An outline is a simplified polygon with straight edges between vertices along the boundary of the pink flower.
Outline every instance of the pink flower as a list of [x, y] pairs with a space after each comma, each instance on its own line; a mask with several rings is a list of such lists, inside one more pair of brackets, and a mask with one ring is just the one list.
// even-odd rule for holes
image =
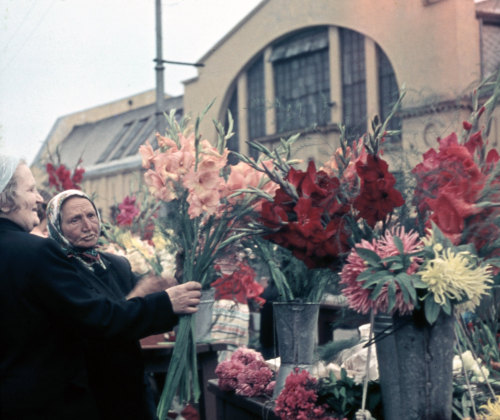
[[[357, 281], [358, 276], [368, 268], [365, 262], [358, 254], [355, 248], [357, 247], [372, 250], [381, 258], [398, 255], [399, 251], [394, 244], [394, 236], [399, 237], [403, 244], [403, 249], [405, 253], [412, 253], [421, 249], [423, 245], [420, 240], [416, 232], [412, 232], [406, 233], [403, 227], [386, 232], [385, 236], [379, 239], [375, 239], [371, 242], [363, 240], [354, 247], [348, 255], [346, 263], [342, 269], [340, 276], [341, 278], [340, 284], [345, 286], [341, 293], [346, 297], [350, 307], [360, 313], [366, 314], [373, 310], [376, 312], [388, 312], [389, 303], [388, 294], [388, 286], [384, 285], [381, 292], [375, 301], [371, 297], [373, 288], [363, 288], [364, 281]], [[392, 312], [399, 312], [399, 314], [404, 314], [411, 313], [414, 307], [412, 303], [404, 301], [403, 293], [398, 285], [396, 285], [396, 301], [395, 306]], [[411, 274], [415, 273], [418, 267], [420, 261], [415, 257], [406, 273]]]
[[273, 373], [264, 360], [261, 354], [252, 349], [244, 348], [239, 348], [232, 354], [230, 359], [224, 361], [218, 364], [214, 372], [218, 378], [218, 383], [220, 388], [225, 391], [235, 391], [237, 394], [251, 397], [262, 395], [271, 395], [274, 385], [274, 381], [272, 381]]
[[153, 158], [155, 154], [153, 149], [151, 145], [148, 140], [147, 140], [143, 146], [142, 144], [139, 148], [139, 152], [142, 158], [142, 165], [145, 169], [149, 169], [151, 167], [152, 159]]
[[171, 189], [166, 187], [165, 183], [156, 171], [149, 169], [144, 175], [145, 182], [148, 186], [150, 191], [154, 197], [160, 200], [168, 202], [176, 198], [175, 192]]

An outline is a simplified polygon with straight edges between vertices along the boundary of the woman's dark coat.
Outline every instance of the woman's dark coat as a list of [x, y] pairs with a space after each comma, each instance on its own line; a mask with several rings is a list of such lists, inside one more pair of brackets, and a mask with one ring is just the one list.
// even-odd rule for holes
[[167, 294], [161, 291], [146, 297], [120, 301], [106, 298], [93, 286], [82, 280], [55, 241], [28, 234], [10, 220], [0, 218], [0, 416], [1, 420], [46, 419], [97, 419], [95, 403], [89, 391], [84, 354], [84, 339], [91, 338], [111, 340], [135, 340], [150, 335], [170, 330], [177, 321]]
[[[117, 339], [87, 339], [85, 349], [90, 388], [96, 400], [101, 419], [148, 420], [156, 418], [154, 399], [144, 375], [144, 366], [139, 342], [135, 340]], [[80, 276], [103, 295], [112, 299], [123, 300], [137, 284], [138, 278], [133, 274], [130, 264], [126, 258], [106, 253], [101, 253], [102, 259], [108, 269], [104, 270], [96, 264], [94, 274], [75, 259], [74, 264]]]

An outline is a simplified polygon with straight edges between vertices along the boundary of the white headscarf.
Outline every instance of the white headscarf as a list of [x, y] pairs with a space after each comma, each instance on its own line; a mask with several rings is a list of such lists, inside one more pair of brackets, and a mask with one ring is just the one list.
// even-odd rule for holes
[[20, 159], [9, 155], [0, 154], [0, 195], [3, 191], [12, 177], [16, 169], [20, 162]]

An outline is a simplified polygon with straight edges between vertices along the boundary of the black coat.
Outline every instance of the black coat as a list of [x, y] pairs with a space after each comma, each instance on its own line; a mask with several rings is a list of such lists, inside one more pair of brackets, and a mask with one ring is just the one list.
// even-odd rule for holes
[[97, 417], [94, 400], [89, 392], [84, 353], [84, 338], [94, 338], [110, 340], [133, 340], [170, 330], [177, 321], [167, 294], [163, 292], [154, 293], [146, 297], [120, 301], [106, 298], [94, 287], [82, 280], [55, 241], [31, 235], [9, 220], [0, 218], [0, 416], [1, 420], [44, 419], [93, 419]]
[[[90, 388], [95, 399], [101, 419], [144, 420], [156, 419], [154, 398], [144, 375], [144, 366], [139, 342], [135, 340], [115, 339], [86, 339], [85, 344], [85, 356], [87, 364]], [[74, 264], [82, 279], [86, 281], [104, 295], [112, 299], [123, 300], [137, 283], [138, 279], [132, 272], [130, 264], [126, 258], [106, 253], [100, 254], [108, 269], [104, 270], [97, 264], [93, 273], [76, 260]]]

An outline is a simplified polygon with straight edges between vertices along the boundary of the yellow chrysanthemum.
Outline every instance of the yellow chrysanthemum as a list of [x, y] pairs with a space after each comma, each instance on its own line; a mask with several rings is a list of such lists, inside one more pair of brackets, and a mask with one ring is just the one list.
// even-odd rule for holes
[[435, 244], [433, 248], [435, 254], [435, 258], [427, 262], [423, 268], [418, 272], [423, 282], [427, 283], [429, 290], [433, 293], [435, 302], [441, 305], [443, 305], [448, 297], [452, 302], [459, 302], [463, 300], [468, 300], [474, 306], [478, 304], [481, 295], [485, 294], [490, 287], [489, 283], [493, 283], [491, 270], [491, 266], [478, 266], [471, 258], [471, 254], [465, 251], [456, 253], [452, 250], [448, 248], [443, 250], [442, 244]]
[[496, 396], [496, 401], [492, 400], [489, 401], [488, 404], [481, 406], [480, 408], [484, 410], [488, 411], [482, 415], [485, 420], [496, 420], [500, 419], [500, 397]]

